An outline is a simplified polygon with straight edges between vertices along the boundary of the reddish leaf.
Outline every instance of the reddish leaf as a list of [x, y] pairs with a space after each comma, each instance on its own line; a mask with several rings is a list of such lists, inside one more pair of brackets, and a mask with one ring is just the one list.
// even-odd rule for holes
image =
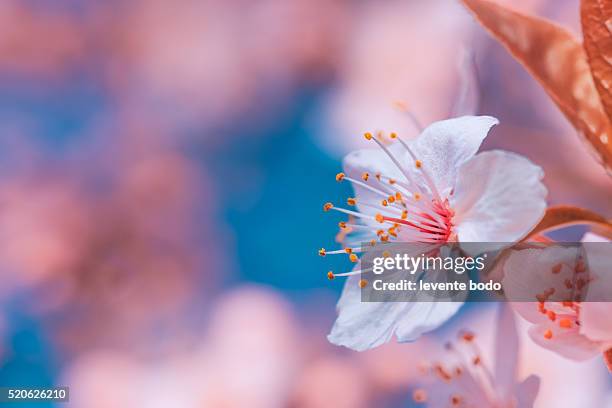
[[589, 68], [586, 54], [581, 44], [565, 29], [549, 21], [519, 13], [487, 0], [462, 0], [475, 16], [478, 21], [513, 55], [543, 87], [551, 98], [577, 130], [581, 133], [595, 150], [599, 159], [608, 169], [612, 171], [612, 129], [607, 115], [602, 105]]
[[584, 47], [586, 51], [592, 75], [603, 105], [607, 113], [609, 118], [612, 118], [612, 31], [612, 3], [609, 1], [595, 0], [583, 0], [581, 4], [581, 20], [584, 38]]
[[605, 218], [591, 211], [577, 207], [569, 206], [556, 206], [554, 207], [549, 207], [539, 224], [529, 233], [528, 238], [552, 230], [562, 228], [573, 225], [592, 225], [607, 229], [608, 231], [612, 230], [612, 224]]

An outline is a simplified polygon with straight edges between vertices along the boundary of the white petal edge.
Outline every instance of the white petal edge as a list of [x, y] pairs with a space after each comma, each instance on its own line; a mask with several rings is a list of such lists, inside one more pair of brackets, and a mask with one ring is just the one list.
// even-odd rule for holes
[[524, 157], [513, 153], [497, 150], [480, 153], [462, 166], [459, 171], [455, 192], [451, 199], [451, 205], [456, 213], [454, 220], [459, 242], [515, 242], [525, 237], [540, 220], [543, 216], [546, 208], [546, 198], [547, 190], [541, 181], [543, 177], [543, 170]]
[[[436, 187], [443, 196], [447, 195], [455, 184], [458, 169], [475, 155], [492, 127], [500, 123], [496, 118], [489, 116], [464, 116], [435, 122], [428, 126], [410, 145], [418, 159], [422, 161], [424, 169], [430, 173]], [[413, 165], [408, 167], [412, 169]]]
[[[585, 361], [595, 356], [600, 353], [599, 344], [591, 341], [586, 337], [582, 335], [576, 330], [571, 330], [560, 328], [554, 323], [548, 322], [546, 323], [534, 325], [529, 328], [528, 333], [530, 337], [535, 343], [560, 355], [566, 358], [577, 361]], [[544, 333], [548, 330], [552, 331], [552, 338], [548, 339], [544, 337]]]
[[462, 305], [462, 302], [411, 302], [407, 301], [387, 302], [361, 302], [361, 291], [358, 284], [360, 278], [357, 274], [347, 279], [342, 295], [338, 303], [338, 317], [327, 339], [332, 343], [358, 351], [364, 351], [378, 346], [390, 341], [394, 334], [400, 342], [408, 342], [416, 340], [422, 335], [437, 328], [453, 316]]

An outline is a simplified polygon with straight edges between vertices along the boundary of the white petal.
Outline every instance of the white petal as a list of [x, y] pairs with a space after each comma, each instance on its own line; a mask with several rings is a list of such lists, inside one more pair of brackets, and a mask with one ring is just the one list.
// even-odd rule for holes
[[[572, 299], [573, 291], [567, 287], [565, 283], [567, 279], [574, 279], [574, 268], [569, 266], [574, 264], [578, 252], [576, 248], [557, 246], [551, 246], [546, 248], [533, 248], [517, 250], [513, 249], [503, 264], [503, 273], [502, 284], [506, 298], [511, 301], [519, 303], [519, 311], [526, 319], [537, 322], [540, 318], [545, 317], [538, 311], [537, 304], [533, 303], [538, 301], [538, 295], [554, 288], [555, 299]], [[555, 274], [551, 272], [556, 265], [561, 267]]]
[[397, 326], [396, 335], [399, 342], [407, 342], [414, 341], [422, 335], [439, 327], [454, 315], [464, 303], [462, 302], [414, 302], [409, 316], [404, 316]]
[[451, 205], [456, 213], [455, 218], [456, 230], [460, 242], [514, 242], [520, 240], [537, 224], [544, 214], [546, 206], [545, 198], [547, 191], [541, 181], [543, 174], [542, 169], [523, 157], [512, 153], [500, 151], [482, 152], [463, 165], [459, 171], [455, 193], [451, 199]]
[[[458, 167], [474, 156], [491, 127], [498, 123], [498, 119], [488, 116], [465, 116], [457, 118], [436, 122], [427, 127], [416, 139], [407, 142], [430, 176], [440, 193], [446, 196], [453, 186], [455, 182]], [[403, 173], [381, 148], [359, 150], [352, 152], [344, 158], [343, 165], [344, 171], [348, 176], [359, 180], [363, 172], [369, 172], [372, 177], [377, 173], [406, 182], [408, 181]], [[411, 156], [399, 142], [395, 142], [387, 147], [406, 172], [410, 172], [412, 180], [423, 185], [423, 173], [415, 168], [415, 164]], [[359, 201], [376, 202], [381, 200], [380, 196], [360, 186], [354, 186], [359, 210], [372, 216], [375, 211], [370, 208], [359, 206]], [[369, 185], [376, 187], [377, 182], [370, 182]]]
[[[427, 127], [417, 139], [410, 143], [410, 147], [414, 150], [418, 159], [422, 161], [424, 167], [430, 174], [437, 188], [442, 195], [446, 196], [455, 184], [458, 168], [474, 156], [491, 128], [500, 122], [495, 118], [490, 116], [465, 116], [436, 122]], [[409, 168], [413, 169], [412, 163]]]
[[[609, 241], [602, 237], [603, 241], [585, 241], [583, 236], [583, 247], [586, 254], [586, 261], [590, 273], [589, 277], [590, 281], [588, 288], [586, 299], [587, 303], [600, 302], [607, 302], [611, 299], [612, 289], [612, 277], [610, 274], [610, 266], [612, 263], [612, 253], [610, 249]], [[590, 240], [594, 237], [588, 237]], [[612, 332], [609, 338], [612, 338]]]
[[338, 317], [328, 337], [331, 343], [347, 347], [357, 351], [363, 351], [384, 344], [390, 340], [395, 329], [395, 324], [402, 314], [406, 314], [412, 306], [412, 303], [396, 302], [379, 303], [373, 302], [361, 302], [361, 292], [358, 284], [360, 277], [356, 275], [348, 278], [341, 297], [338, 303]]
[[[598, 343], [590, 341], [588, 338], [582, 335], [576, 330], [564, 329], [553, 323], [550, 322], [542, 324], [534, 325], [529, 328], [528, 332], [532, 340], [537, 344], [545, 348], [553, 351], [566, 358], [578, 361], [583, 361], [592, 358], [600, 352]], [[549, 329], [552, 333], [552, 339], [546, 339], [543, 334]]]
[[606, 302], [584, 302], [581, 306], [580, 322], [581, 321], [580, 333], [585, 335], [591, 340], [601, 342], [606, 345], [610, 345], [612, 342], [612, 319], [609, 318], [612, 313], [612, 303]]
[[462, 304], [461, 302], [410, 302], [405, 300], [405, 294], [398, 295], [405, 301], [390, 302], [361, 302], [361, 290], [358, 285], [360, 278], [357, 274], [347, 279], [343, 293], [338, 303], [338, 317], [328, 337], [331, 343], [347, 347], [357, 351], [362, 351], [379, 346], [389, 341], [395, 333], [399, 341], [414, 341], [423, 334], [437, 328], [452, 316]]

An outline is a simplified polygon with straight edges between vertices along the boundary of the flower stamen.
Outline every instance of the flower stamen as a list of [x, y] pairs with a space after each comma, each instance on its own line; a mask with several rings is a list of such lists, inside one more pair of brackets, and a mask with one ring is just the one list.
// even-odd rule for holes
[[405, 177], [407, 181], [414, 185], [421, 191], [420, 185], [416, 184], [409, 173], [399, 162], [396, 158], [384, 144], [376, 138], [372, 138], [370, 133], [365, 133], [370, 136], [369, 139], [366, 135], [366, 140], [374, 140], [382, 150], [383, 150]]
[[441, 196], [431, 176], [427, 170], [423, 166], [422, 161], [417, 158], [415, 153], [409, 146], [402, 138], [398, 137], [397, 139], [400, 143], [407, 151], [415, 163], [415, 167], [420, 170], [435, 199], [442, 202]]
[[372, 268], [366, 268], [368, 269], [353, 270], [355, 271], [341, 273], [335, 274], [332, 275], [335, 277], [344, 277], [356, 275], [363, 273], [367, 273], [372, 271]]

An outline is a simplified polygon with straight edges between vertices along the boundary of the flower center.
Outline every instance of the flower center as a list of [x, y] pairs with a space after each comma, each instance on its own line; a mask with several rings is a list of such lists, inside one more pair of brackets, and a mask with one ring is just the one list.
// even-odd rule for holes
[[[349, 177], [343, 173], [337, 173], [336, 178], [337, 182], [350, 181], [355, 187], [368, 191], [375, 199], [371, 201], [360, 200], [356, 197], [347, 199], [347, 204], [358, 209], [354, 210], [337, 207], [331, 203], [326, 203], [323, 207], [324, 211], [334, 210], [349, 215], [350, 219], [339, 223], [342, 233], [338, 235], [344, 240], [350, 230], [365, 233], [360, 235], [362, 243], [369, 234], [370, 243], [396, 241], [441, 244], [457, 240], [453, 230], [453, 222], [454, 212], [449, 203], [448, 197], [442, 197], [428, 169], [428, 164], [419, 158], [408, 144], [394, 133], [389, 134], [389, 138], [400, 143], [411, 158], [414, 167], [408, 167], [391, 152], [384, 142], [384, 134], [380, 131], [375, 137], [370, 133], [364, 133], [365, 139], [375, 141], [399, 170], [403, 176], [403, 180], [397, 180], [387, 175], [377, 173], [372, 176], [367, 172], [363, 173], [359, 179]], [[346, 244], [344, 249], [327, 252], [323, 247], [319, 251], [319, 255], [347, 253], [351, 262], [358, 262], [359, 245], [355, 243], [354, 248]], [[331, 280], [336, 276], [348, 276], [366, 271], [357, 270], [340, 274], [327, 273]]]
[[580, 325], [580, 313], [581, 301], [588, 286], [591, 279], [588, 274], [588, 271], [582, 255], [580, 255], [574, 264], [570, 265], [563, 263], [559, 263], [553, 266], [550, 271], [553, 276], [558, 276], [564, 270], [570, 269], [572, 277], [564, 279], [563, 285], [568, 291], [567, 299], [563, 299], [560, 301], [553, 301], [549, 300], [555, 293], [555, 288], [551, 287], [543, 292], [536, 295], [537, 305], [538, 311], [546, 317], [551, 322], [552, 326], [543, 332], [543, 337], [548, 340], [554, 339], [554, 332], [560, 329], [567, 330], [577, 330]]
[[449, 206], [448, 199], [441, 203], [434, 199], [428, 209], [429, 211], [416, 212], [420, 219], [417, 223], [406, 219], [400, 219], [388, 216], [382, 216], [383, 221], [390, 221], [401, 226], [405, 226], [421, 234], [422, 238], [419, 242], [438, 242], [442, 243], [455, 240], [452, 230], [453, 225], [452, 220], [454, 212]]

